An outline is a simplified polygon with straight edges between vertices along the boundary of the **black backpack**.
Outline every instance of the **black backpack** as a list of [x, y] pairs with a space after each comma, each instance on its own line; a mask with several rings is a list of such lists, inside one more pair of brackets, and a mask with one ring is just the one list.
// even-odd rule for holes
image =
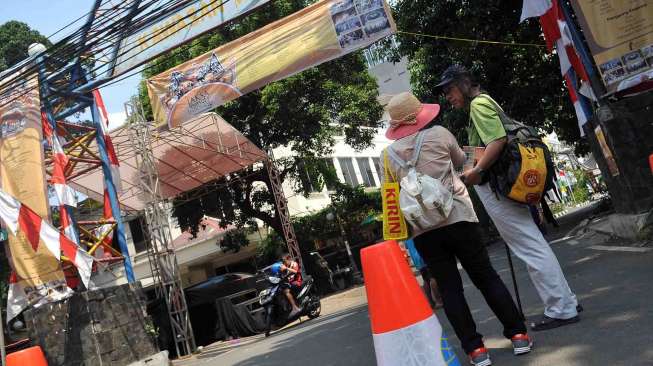
[[507, 142], [501, 154], [497, 160], [487, 171], [483, 178], [483, 183], [488, 183], [495, 193], [521, 203], [535, 204], [541, 201], [545, 192], [555, 187], [555, 168], [549, 148], [543, 141], [535, 128], [526, 125], [509, 117], [491, 97], [482, 94], [476, 97], [485, 98], [491, 102], [501, 121], [506, 132]]

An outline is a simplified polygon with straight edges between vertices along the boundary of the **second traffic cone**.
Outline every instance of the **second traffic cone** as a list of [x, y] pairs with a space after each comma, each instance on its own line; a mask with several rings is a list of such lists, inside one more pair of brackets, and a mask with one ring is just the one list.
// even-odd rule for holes
[[428, 302], [396, 241], [388, 241], [361, 249], [361, 257], [377, 364], [383, 366], [409, 365], [414, 366], [443, 366], [460, 364], [442, 334], [442, 328]]
[[48, 366], [46, 359], [40, 347], [41, 346], [34, 346], [29, 348], [15, 352], [7, 354], [6, 359], [6, 366]]

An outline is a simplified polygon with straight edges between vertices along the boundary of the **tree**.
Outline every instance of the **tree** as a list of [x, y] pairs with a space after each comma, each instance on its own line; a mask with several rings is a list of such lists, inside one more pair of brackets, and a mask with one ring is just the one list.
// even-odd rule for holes
[[[351, 54], [340, 59], [320, 65], [246, 95], [217, 109], [218, 113], [259, 147], [266, 150], [288, 145], [295, 157], [278, 160], [282, 180], [310, 175], [311, 185], [297, 185], [297, 192], [308, 194], [312, 188], [319, 188], [326, 182], [335, 178], [331, 168], [319, 158], [328, 155], [337, 135], [344, 135], [346, 143], [358, 149], [369, 146], [381, 119], [382, 108], [377, 101], [378, 91], [375, 79], [368, 74], [366, 64], [360, 54]], [[173, 213], [182, 228], [189, 228], [194, 232], [202, 215], [217, 216], [223, 225], [233, 224], [239, 227], [252, 224], [252, 219], [258, 219], [282, 234], [281, 224], [274, 208], [274, 198], [271, 193], [271, 185], [264, 167], [259, 164], [209, 184], [215, 190], [199, 189], [208, 192], [197, 200], [197, 190], [176, 198]], [[310, 2], [306, 0], [283, 0], [273, 2], [240, 21], [219, 29], [152, 62], [143, 73], [145, 77], [155, 75], [305, 7]], [[140, 98], [146, 110], [147, 117], [152, 118], [146, 91], [141, 85]]]
[[[563, 140], [576, 145], [578, 152], [587, 151], [586, 144], [580, 140], [580, 134], [573, 108], [563, 83], [556, 55], [550, 55], [545, 47], [511, 46], [436, 39], [411, 35], [404, 33], [398, 36], [399, 47], [394, 57], [408, 56], [410, 60], [411, 83], [417, 96], [423, 100], [445, 102], [436, 89], [441, 74], [449, 64], [459, 63], [467, 66], [477, 75], [482, 85], [504, 108], [513, 117], [551, 133], [554, 129]], [[538, 20], [528, 20], [520, 25], [519, 20], [522, 4], [522, 0], [476, 0], [454, 1], [399, 0], [394, 8], [398, 29], [406, 32], [471, 39], [532, 44], [544, 44]], [[466, 140], [466, 129], [469, 124], [467, 115], [462, 112], [446, 112], [443, 117], [443, 124], [453, 130], [462, 145]]]
[[17, 21], [9, 21], [0, 26], [0, 72], [1, 72], [28, 57], [28, 47], [33, 43], [41, 43], [48, 47], [51, 45], [47, 38], [35, 30], [32, 30], [27, 24]]

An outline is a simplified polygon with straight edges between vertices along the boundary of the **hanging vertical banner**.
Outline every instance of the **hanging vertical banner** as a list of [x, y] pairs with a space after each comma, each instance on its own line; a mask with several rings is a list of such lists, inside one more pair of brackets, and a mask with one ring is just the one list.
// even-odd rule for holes
[[217, 0], [195, 0], [187, 3], [175, 11], [161, 16], [157, 21], [135, 31], [121, 42], [113, 76], [122, 74], [166, 52], [175, 47], [188, 42], [206, 32], [244, 15], [270, 0], [237, 0], [233, 1]]
[[323, 0], [240, 38], [217, 48], [147, 80], [148, 92], [157, 125], [175, 127], [201, 114], [275, 81], [283, 79], [320, 64], [337, 58], [367, 46], [395, 32], [396, 27], [387, 4], [382, 0]]
[[601, 148], [604, 157], [608, 166], [608, 168], [612, 176], [616, 176], [620, 174], [616, 161], [609, 146], [608, 145], [603, 132], [601, 126], [597, 126], [594, 131], [598, 142]]
[[[9, 86], [5, 85], [1, 88], [10, 92], [0, 96], [0, 165], [1, 189], [32, 208], [37, 215], [44, 218], [49, 217], [48, 197], [47, 197], [39, 94], [36, 77], [30, 79], [18, 81]], [[24, 290], [28, 305], [35, 305], [58, 300], [65, 297], [70, 293], [58, 259], [48, 250], [46, 245], [32, 245], [24, 232], [18, 231], [15, 235], [9, 233], [9, 244], [12, 266], [16, 273], [20, 287]]]
[[600, 72], [608, 93], [620, 91], [637, 85], [644, 81], [653, 79], [653, 0], [617, 0], [607, 1], [585, 0], [571, 1], [589, 46]]

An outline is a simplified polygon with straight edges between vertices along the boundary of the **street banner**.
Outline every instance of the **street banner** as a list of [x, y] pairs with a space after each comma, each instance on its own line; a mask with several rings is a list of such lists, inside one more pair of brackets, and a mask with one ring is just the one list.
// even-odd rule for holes
[[189, 2], [172, 13], [163, 15], [156, 23], [148, 25], [137, 30], [121, 41], [113, 77], [122, 74], [166, 52], [226, 23], [242, 16], [256, 8], [269, 2], [269, 0], [236, 0], [232, 1], [218, 0], [197, 0]]
[[609, 146], [608, 145], [603, 131], [601, 126], [597, 126], [594, 131], [598, 142], [601, 148], [604, 157], [608, 166], [608, 168], [612, 176], [616, 176], [620, 174], [616, 161]]
[[395, 32], [396, 27], [387, 4], [382, 0], [323, 0], [240, 38], [217, 48], [147, 80], [148, 92], [157, 125], [173, 128], [201, 114], [275, 81], [283, 79], [320, 64], [337, 58], [367, 46]]
[[637, 85], [653, 78], [653, 0], [614, 0], [610, 1], [578, 0], [571, 3], [575, 11], [596, 64], [599, 69], [608, 93], [614, 93]]
[[[49, 215], [48, 199], [46, 191], [46, 186], [39, 92], [36, 79], [35, 77], [3, 86], [1, 90], [10, 90], [0, 97], [0, 183], [3, 190], [32, 208], [36, 215], [47, 219]], [[12, 266], [16, 273], [19, 287], [23, 289], [28, 305], [39, 305], [66, 297], [69, 293], [59, 261], [48, 249], [46, 245], [33, 245], [33, 238], [20, 231], [15, 234], [10, 232], [8, 237]]]

